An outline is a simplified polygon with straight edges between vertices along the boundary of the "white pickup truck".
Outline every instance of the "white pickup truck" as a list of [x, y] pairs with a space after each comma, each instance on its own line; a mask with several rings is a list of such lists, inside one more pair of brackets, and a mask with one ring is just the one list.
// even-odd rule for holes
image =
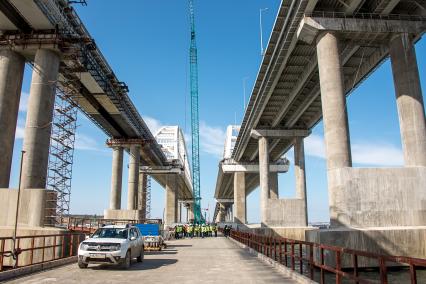
[[136, 258], [138, 262], [142, 262], [144, 257], [144, 243], [143, 238], [138, 228], [131, 225], [109, 225], [98, 229], [87, 239], [79, 244], [78, 255], [78, 266], [81, 268], [87, 268], [89, 263], [102, 264], [112, 264], [121, 265], [122, 268], [126, 269], [130, 267], [131, 263], [131, 259]]

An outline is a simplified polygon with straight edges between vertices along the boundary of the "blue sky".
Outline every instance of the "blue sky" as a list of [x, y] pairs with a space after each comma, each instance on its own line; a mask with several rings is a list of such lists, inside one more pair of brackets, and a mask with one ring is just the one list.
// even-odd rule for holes
[[[153, 131], [164, 125], [179, 125], [186, 133], [190, 133], [189, 93], [189, 35], [188, 8], [186, 0], [162, 1], [133, 0], [121, 1], [88, 0], [88, 7], [76, 6], [77, 11], [120, 80], [126, 82], [130, 89], [130, 97]], [[261, 61], [259, 31], [259, 9], [268, 7], [263, 21], [265, 44], [269, 36], [280, 2], [276, 0], [227, 0], [203, 1], [198, 0], [195, 4], [199, 67], [200, 120], [201, 142], [201, 179], [202, 207], [213, 209], [215, 202], [213, 198], [218, 165], [224, 144], [226, 126], [235, 122], [240, 123], [243, 115], [243, 78], [247, 77], [247, 94], [251, 91]], [[388, 60], [347, 99], [354, 166], [377, 167], [402, 165], [402, 154], [396, 105], [390, 64]], [[79, 114], [71, 202], [71, 213], [100, 214], [108, 207], [109, 199], [112, 155], [110, 149], [105, 147], [106, 136], [83, 116]], [[309, 221], [329, 221], [323, 139], [323, 126], [321, 122], [305, 142]], [[11, 183], [13, 187], [17, 187], [19, 164], [19, 152], [21, 148], [26, 109], [25, 105], [28, 95], [32, 70], [26, 68], [15, 146]], [[164, 189], [154, 182], [152, 190], [152, 217], [162, 217], [165, 197]], [[294, 196], [294, 174], [292, 166], [287, 174], [281, 174], [279, 179], [280, 193], [282, 197]], [[420, 40], [416, 46], [418, 61], [423, 89], [426, 85], [426, 40]], [[259, 222], [259, 190], [255, 190], [248, 198], [248, 222]], [[127, 167], [123, 168], [123, 209], [127, 198]], [[287, 157], [292, 161], [292, 151]], [[128, 163], [127, 154], [124, 163]]]

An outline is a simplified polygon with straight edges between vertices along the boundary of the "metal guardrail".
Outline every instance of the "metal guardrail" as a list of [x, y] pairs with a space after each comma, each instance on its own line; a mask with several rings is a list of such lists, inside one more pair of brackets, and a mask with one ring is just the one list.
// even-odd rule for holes
[[78, 247], [79, 243], [85, 239], [85, 234], [79, 233], [66, 233], [64, 234], [38, 235], [36, 236], [22, 236], [16, 237], [16, 242], [13, 241], [13, 237], [4, 237], [0, 238], [0, 272], [9, 269], [13, 269], [38, 264], [44, 263], [77, 255]]
[[93, 233], [97, 229], [105, 225], [118, 225], [133, 224], [140, 223], [139, 221], [135, 220], [125, 220], [109, 219], [87, 218], [83, 218], [69, 217], [68, 220], [67, 229], [71, 231], [86, 233]]
[[326, 11], [317, 11], [310, 13], [305, 13], [305, 17], [331, 18], [355, 19], [374, 20], [394, 20], [417, 21], [425, 21], [426, 17], [421, 15], [397, 14], [393, 14], [385, 15], [377, 13], [357, 13], [350, 15], [345, 14], [344, 12]]
[[[319, 279], [320, 283], [326, 283], [326, 273], [329, 273], [335, 279], [335, 283], [340, 284], [345, 279], [353, 281], [355, 283], [378, 283], [359, 274], [361, 270], [359, 264], [360, 258], [378, 263], [379, 283], [388, 284], [388, 268], [395, 265], [409, 267], [410, 280], [412, 284], [418, 283], [416, 271], [419, 267], [426, 268], [426, 259], [413, 258], [409, 257], [383, 255], [316, 243], [296, 240], [278, 237], [270, 237], [249, 233], [237, 231], [231, 231], [231, 237], [237, 241], [245, 245], [291, 269], [307, 276], [314, 281], [315, 273], [319, 271]], [[343, 267], [342, 263], [344, 258], [351, 260], [351, 268]], [[326, 264], [326, 258], [333, 256], [334, 265]], [[303, 271], [306, 267], [307, 271]]]

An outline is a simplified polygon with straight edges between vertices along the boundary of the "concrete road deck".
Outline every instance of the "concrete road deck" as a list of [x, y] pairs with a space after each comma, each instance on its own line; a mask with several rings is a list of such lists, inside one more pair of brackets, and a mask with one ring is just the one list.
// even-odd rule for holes
[[215, 238], [178, 240], [168, 242], [169, 246], [165, 251], [146, 253], [144, 262], [140, 264], [133, 262], [130, 270], [121, 270], [115, 267], [103, 265], [92, 265], [87, 269], [79, 269], [76, 263], [13, 280], [7, 283], [33, 284], [38, 283], [89, 283], [93, 284], [100, 283], [104, 284], [113, 283], [228, 283], [298, 283], [284, 276], [274, 269], [223, 237]]

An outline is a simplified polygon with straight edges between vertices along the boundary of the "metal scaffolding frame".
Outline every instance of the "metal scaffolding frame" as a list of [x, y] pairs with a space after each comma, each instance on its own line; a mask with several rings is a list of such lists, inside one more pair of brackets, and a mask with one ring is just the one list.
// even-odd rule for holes
[[151, 176], [147, 175], [146, 195], [146, 219], [152, 218], [151, 217]]

